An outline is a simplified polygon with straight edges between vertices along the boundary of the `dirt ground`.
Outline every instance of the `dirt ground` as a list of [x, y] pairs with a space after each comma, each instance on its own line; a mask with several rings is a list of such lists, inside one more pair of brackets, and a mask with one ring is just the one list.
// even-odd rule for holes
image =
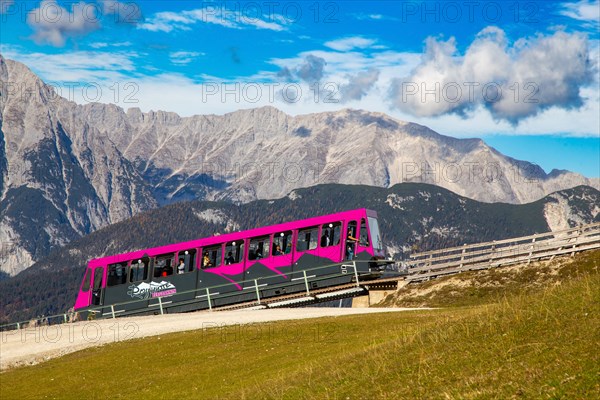
[[92, 346], [99, 346], [115, 342], [182, 331], [205, 329], [231, 325], [302, 319], [386, 312], [396, 312], [414, 310], [410, 308], [299, 308], [283, 309], [251, 310], [241, 310], [214, 312], [204, 311], [192, 313], [123, 318], [34, 327], [0, 333], [0, 370], [21, 366], [35, 364]]

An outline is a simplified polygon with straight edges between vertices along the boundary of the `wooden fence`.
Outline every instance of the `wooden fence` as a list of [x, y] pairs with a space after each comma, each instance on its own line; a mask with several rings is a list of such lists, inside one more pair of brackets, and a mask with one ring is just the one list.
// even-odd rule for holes
[[468, 245], [412, 254], [408, 274], [406, 281], [418, 281], [427, 280], [439, 276], [473, 270], [485, 269], [519, 263], [525, 263], [546, 258], [552, 259], [557, 256], [569, 254], [573, 255], [578, 252], [596, 249], [600, 248], [600, 223], [594, 223], [568, 229], [515, 238]]

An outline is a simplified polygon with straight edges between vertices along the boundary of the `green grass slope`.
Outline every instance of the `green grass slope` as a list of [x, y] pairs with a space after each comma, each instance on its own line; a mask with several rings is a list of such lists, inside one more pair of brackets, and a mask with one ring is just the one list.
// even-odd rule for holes
[[515, 398], [590, 399], [600, 397], [600, 275], [596, 269], [584, 269], [559, 284], [540, 285], [536, 290], [508, 294], [493, 303], [424, 311], [356, 316], [209, 329], [117, 343], [78, 352], [34, 366], [15, 369], [0, 374], [1, 399], [73, 398], [132, 398], [155, 399], [186, 398], [221, 399], [503, 399]]
[[385, 307], [435, 307], [464, 306], [500, 302], [507, 296], [519, 294], [533, 293], [545, 287], [559, 285], [583, 275], [600, 273], [600, 250], [596, 250], [578, 254], [574, 257], [560, 257], [553, 260], [544, 260], [536, 262], [486, 270], [465, 272], [405, 286], [387, 297], [376, 306]]

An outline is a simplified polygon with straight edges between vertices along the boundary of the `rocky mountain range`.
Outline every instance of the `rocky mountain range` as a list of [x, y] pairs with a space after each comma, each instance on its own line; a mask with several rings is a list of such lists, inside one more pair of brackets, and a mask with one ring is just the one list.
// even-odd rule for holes
[[571, 172], [554, 170], [548, 174], [533, 164], [505, 156], [478, 139], [457, 139], [441, 135], [421, 125], [397, 120], [383, 114], [350, 109], [308, 115], [290, 116], [272, 107], [238, 111], [223, 115], [200, 115], [188, 117], [161, 111], [144, 113], [135, 108], [126, 111], [114, 105], [96, 103], [79, 105], [59, 96], [24, 65], [0, 57], [0, 269], [12, 277], [52, 251], [76, 238], [135, 215], [142, 211], [185, 200], [225, 200], [236, 203], [283, 197], [295, 189], [325, 183], [360, 184], [386, 188], [402, 182], [420, 182], [438, 185], [466, 197], [485, 202], [525, 203], [537, 200], [552, 192], [581, 185], [598, 186], [598, 182]]

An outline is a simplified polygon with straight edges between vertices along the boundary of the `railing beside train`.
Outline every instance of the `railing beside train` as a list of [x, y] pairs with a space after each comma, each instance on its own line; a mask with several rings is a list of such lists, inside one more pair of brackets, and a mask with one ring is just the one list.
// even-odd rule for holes
[[600, 223], [593, 223], [572, 228], [521, 237], [461, 246], [410, 254], [408, 275], [405, 279], [409, 282], [423, 281], [437, 277], [472, 270], [486, 269], [520, 263], [529, 263], [536, 260], [569, 254], [573, 255], [578, 252], [596, 249], [600, 248]]
[[[207, 301], [209, 311], [215, 310], [214, 301], [240, 295], [240, 291], [232, 291], [220, 294], [218, 288], [231, 287], [231, 283], [203, 288], [180, 292], [169, 296], [154, 297], [149, 299], [141, 299], [107, 305], [101, 305], [84, 309], [93, 314], [98, 314], [102, 317], [109, 317], [114, 318], [124, 316], [147, 313], [157, 310], [157, 313], [164, 314], [165, 308], [171, 304], [170, 297], [196, 293], [193, 300], [177, 301], [176, 305], [180, 306]], [[354, 275], [354, 280], [351, 285], [343, 285], [358, 288], [368, 280], [360, 280], [361, 275], [357, 263], [388, 263], [392, 261], [386, 260], [375, 261], [371, 260], [362, 261], [354, 260], [342, 263], [340, 273], [315, 276], [311, 274], [317, 271], [339, 265], [338, 263], [307, 269], [298, 272], [290, 273], [291, 277], [290, 282], [299, 281], [303, 282], [305, 288], [303, 292], [288, 293], [286, 297], [293, 297], [298, 299], [304, 296], [309, 296], [318, 291], [329, 289], [335, 290], [339, 286], [313, 288], [310, 284], [321, 280], [344, 276], [350, 273]], [[76, 316], [77, 311], [0, 325], [0, 331], [19, 329], [26, 327], [51, 324], [73, 322], [77, 320]], [[252, 283], [252, 287], [246, 287], [241, 291], [250, 292], [246, 289], [253, 289], [256, 296], [253, 306], [260, 306], [268, 302], [276, 302], [280, 297], [261, 298], [260, 289], [266, 285], [258, 282], [273, 279], [273, 275], [255, 279], [236, 282], [239, 284]], [[126, 305], [148, 303], [148, 307], [123, 312], [120, 308]], [[220, 307], [218, 309], [230, 309], [240, 306], [238, 303]], [[283, 284], [269, 285], [269, 289], [286, 286]], [[252, 306], [245, 302], [246, 307]], [[300, 276], [292, 277], [296, 274]]]

